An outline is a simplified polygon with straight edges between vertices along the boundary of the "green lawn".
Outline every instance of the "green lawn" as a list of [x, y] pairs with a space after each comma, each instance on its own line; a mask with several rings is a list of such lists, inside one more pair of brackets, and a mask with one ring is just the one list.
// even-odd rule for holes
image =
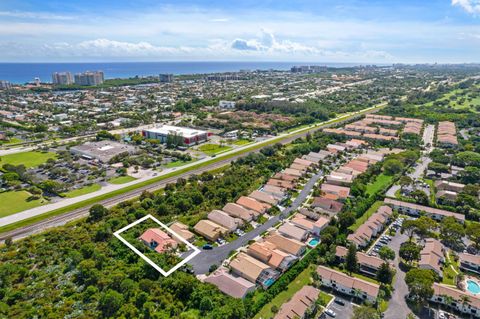
[[365, 223], [368, 218], [377, 211], [379, 207], [383, 205], [383, 201], [376, 201], [360, 218], [356, 219], [356, 223], [349, 227], [350, 230], [354, 231], [358, 229], [361, 225]]
[[392, 181], [393, 177], [393, 176], [386, 175], [382, 173], [376, 177], [375, 182], [366, 186], [366, 195], [371, 196], [375, 194], [382, 189]]
[[[308, 267], [297, 276], [297, 278], [288, 285], [288, 288], [280, 293], [267, 304], [255, 315], [254, 319], [258, 319], [260, 318], [267, 319], [271, 318], [275, 315], [270, 309], [275, 305], [280, 310], [281, 305], [288, 301], [292, 296], [304, 286], [311, 283], [311, 274], [315, 269], [315, 265], [311, 265]], [[331, 298], [328, 294], [327, 296]]]
[[[200, 163], [199, 163], [187, 168], [183, 168], [167, 174], [113, 191], [109, 193], [97, 196], [68, 206], [53, 210], [43, 214], [23, 220], [4, 226], [0, 226], [0, 233], [7, 232], [20, 227], [31, 225], [47, 218], [63, 214], [72, 210], [91, 205], [100, 201], [114, 197], [147, 185], [179, 175], [194, 169], [198, 169], [251, 151], [260, 149], [266, 146], [274, 144], [284, 139], [286, 136], [279, 136], [277, 138], [259, 143], [238, 151]], [[340, 122], [352, 116], [350, 115], [346, 116], [342, 115], [334, 119], [323, 122], [322, 125], [326, 125]], [[303, 130], [294, 134], [293, 137], [303, 134], [311, 130], [309, 127]], [[383, 108], [388, 104], [382, 103], [374, 107], [375, 109], [379, 109]], [[373, 109], [359, 111], [356, 115], [363, 114]], [[318, 124], [314, 130], [319, 129]]]
[[128, 175], [124, 175], [126, 176], [120, 176], [109, 179], [108, 182], [112, 184], [122, 184], [130, 182], [135, 180], [137, 179], [133, 177]]
[[70, 191], [64, 194], [65, 197], [70, 198], [71, 198], [83, 195], [97, 191], [101, 189], [101, 185], [97, 184], [93, 184], [91, 185], [85, 186], [81, 188], [73, 190]]
[[[446, 258], [446, 263], [443, 269], [443, 274], [442, 283], [454, 286], [456, 277], [459, 270], [458, 264], [453, 260], [448, 253], [445, 254]], [[451, 266], [453, 266], [453, 270]]]
[[11, 138], [7, 141], [0, 141], [0, 145], [7, 145], [19, 143], [23, 142], [24, 141], [18, 138], [12, 137], [14, 138]]
[[211, 156], [212, 155], [218, 154], [222, 152], [224, 152], [231, 149], [231, 147], [229, 146], [223, 146], [216, 144], [206, 144], [199, 146], [199, 148], [198, 149], [206, 154]]
[[174, 161], [169, 163], [164, 166], [166, 168], [170, 168], [179, 167], [193, 162], [197, 160], [193, 159], [189, 161]]
[[239, 139], [241, 140], [237, 140], [232, 143], [233, 144], [238, 146], [242, 146], [247, 144], [252, 143], [252, 141], [245, 139]]
[[430, 179], [423, 179], [424, 182], [428, 184], [431, 191], [430, 194], [430, 202], [433, 206], [436, 202], [436, 198], [435, 196], [436, 192], [435, 188], [434, 181]]
[[29, 209], [37, 207], [48, 203], [48, 201], [42, 198], [37, 200], [27, 201], [27, 199], [32, 195], [26, 191], [9, 191], [7, 192], [0, 193], [0, 217], [3, 217]]
[[55, 159], [57, 154], [50, 152], [42, 152], [30, 151], [28, 152], [24, 152], [12, 154], [7, 155], [0, 157], [0, 165], [8, 164], [17, 165], [23, 164], [27, 168], [36, 167], [44, 163], [51, 158]]

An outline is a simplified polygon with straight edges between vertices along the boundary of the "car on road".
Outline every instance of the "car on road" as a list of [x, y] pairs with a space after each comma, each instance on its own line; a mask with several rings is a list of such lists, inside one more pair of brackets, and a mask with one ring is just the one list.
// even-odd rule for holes
[[332, 317], [336, 317], [336, 313], [332, 310], [330, 309], [326, 309], [325, 312], [326, 314]]
[[345, 301], [341, 299], [337, 298], [335, 298], [334, 302], [335, 300], [335, 304], [336, 303], [343, 306], [345, 305]]
[[213, 246], [209, 244], [204, 244], [202, 248], [205, 250], [212, 250], [213, 248]]

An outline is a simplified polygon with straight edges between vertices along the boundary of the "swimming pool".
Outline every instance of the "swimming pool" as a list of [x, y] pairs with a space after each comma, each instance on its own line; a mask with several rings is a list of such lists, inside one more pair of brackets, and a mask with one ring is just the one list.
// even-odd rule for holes
[[319, 239], [315, 238], [311, 239], [308, 243], [309, 245], [313, 247], [317, 245], [319, 243]]
[[276, 281], [272, 278], [267, 279], [264, 283], [264, 286], [269, 287]]
[[469, 279], [468, 281], [467, 279], [467, 289], [470, 293], [475, 294], [479, 294], [480, 292], [480, 284], [478, 282]]

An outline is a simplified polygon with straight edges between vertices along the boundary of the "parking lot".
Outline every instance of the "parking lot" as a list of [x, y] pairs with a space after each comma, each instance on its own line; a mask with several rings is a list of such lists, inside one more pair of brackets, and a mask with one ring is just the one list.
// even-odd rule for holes
[[398, 217], [392, 224], [387, 227], [384, 231], [376, 240], [367, 251], [367, 254], [373, 256], [377, 256], [380, 249], [384, 246], [389, 246], [390, 242], [393, 238], [391, 236], [387, 235], [389, 231], [391, 228], [398, 232], [400, 231], [402, 225], [405, 218], [403, 217]]
[[[351, 318], [353, 315], [353, 310], [356, 305], [353, 302], [352, 298], [347, 296], [341, 296], [332, 292], [335, 296], [335, 300], [329, 304], [326, 310], [322, 314], [319, 318], [337, 318], [342, 319]], [[334, 314], [332, 314], [327, 310], [333, 311]]]

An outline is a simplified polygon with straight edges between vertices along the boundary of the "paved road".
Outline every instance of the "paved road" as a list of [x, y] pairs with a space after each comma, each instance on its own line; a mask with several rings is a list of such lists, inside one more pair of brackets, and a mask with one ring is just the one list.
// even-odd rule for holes
[[291, 205], [278, 215], [273, 217], [263, 224], [234, 241], [218, 247], [215, 247], [211, 250], [205, 250], [188, 262], [193, 268], [196, 274], [204, 274], [208, 272], [211, 265], [215, 265], [219, 266], [224, 260], [228, 258], [230, 252], [238, 249], [243, 246], [247, 245], [248, 241], [252, 240], [273, 226], [281, 220], [287, 217], [295, 210], [299, 208], [306, 199], [317, 181], [323, 177], [323, 173], [322, 171], [312, 176], [301, 191], [300, 193]]
[[430, 145], [431, 148], [433, 145], [434, 133], [435, 129], [435, 125], [431, 124], [430, 124], [425, 127], [422, 139], [424, 144], [424, 146]]
[[394, 291], [387, 310], [384, 317], [386, 319], [392, 319], [405, 318], [411, 311], [407, 305], [405, 301], [405, 297], [408, 293], [408, 288], [405, 282], [405, 273], [399, 267], [400, 258], [399, 257], [399, 253], [400, 245], [407, 240], [408, 240], [408, 236], [399, 232], [397, 232], [388, 246], [395, 251], [396, 256], [394, 262], [396, 270], [396, 275], [394, 285], [393, 284]]
[[[168, 183], [174, 182], [179, 178], [187, 178], [191, 175], [198, 174], [218, 168], [227, 165], [238, 158], [246, 156], [251, 153], [257, 152], [261, 149], [261, 145], [257, 148], [252, 150], [206, 166], [198, 169], [194, 169], [182, 174], [157, 182], [151, 184], [105, 200], [101, 200], [95, 203], [110, 207], [127, 200], [138, 197], [144, 191], [154, 191], [162, 188]], [[88, 215], [88, 211], [91, 205], [90, 205], [73, 210], [67, 213], [47, 218], [28, 226], [18, 228], [14, 230], [6, 232], [0, 234], [0, 243], [9, 238], [16, 240], [38, 233], [42, 232], [49, 228], [60, 226], [77, 219], [84, 217]], [[341, 118], [341, 120], [333, 123], [321, 124], [314, 125], [308, 130], [301, 130], [292, 132], [279, 139], [277, 143], [287, 144], [298, 138], [303, 137], [310, 133], [324, 128], [342, 124], [342, 123], [361, 116], [378, 111], [382, 107], [386, 106], [386, 103], [381, 103], [383, 104], [350, 114]], [[254, 146], [250, 144], [245, 147], [248, 148]], [[224, 156], [230, 152], [226, 152], [220, 156]], [[96, 193], [91, 193], [92, 196]]]
[[[420, 162], [415, 164], [414, 169], [412, 172], [407, 174], [407, 176], [411, 177], [414, 181], [419, 179], [419, 178], [423, 176], [425, 169], [427, 169], [428, 165], [432, 160], [427, 156], [423, 156], [420, 158]], [[386, 192], [386, 196], [394, 198], [395, 196], [396, 191], [400, 189], [400, 185], [395, 184]]]

